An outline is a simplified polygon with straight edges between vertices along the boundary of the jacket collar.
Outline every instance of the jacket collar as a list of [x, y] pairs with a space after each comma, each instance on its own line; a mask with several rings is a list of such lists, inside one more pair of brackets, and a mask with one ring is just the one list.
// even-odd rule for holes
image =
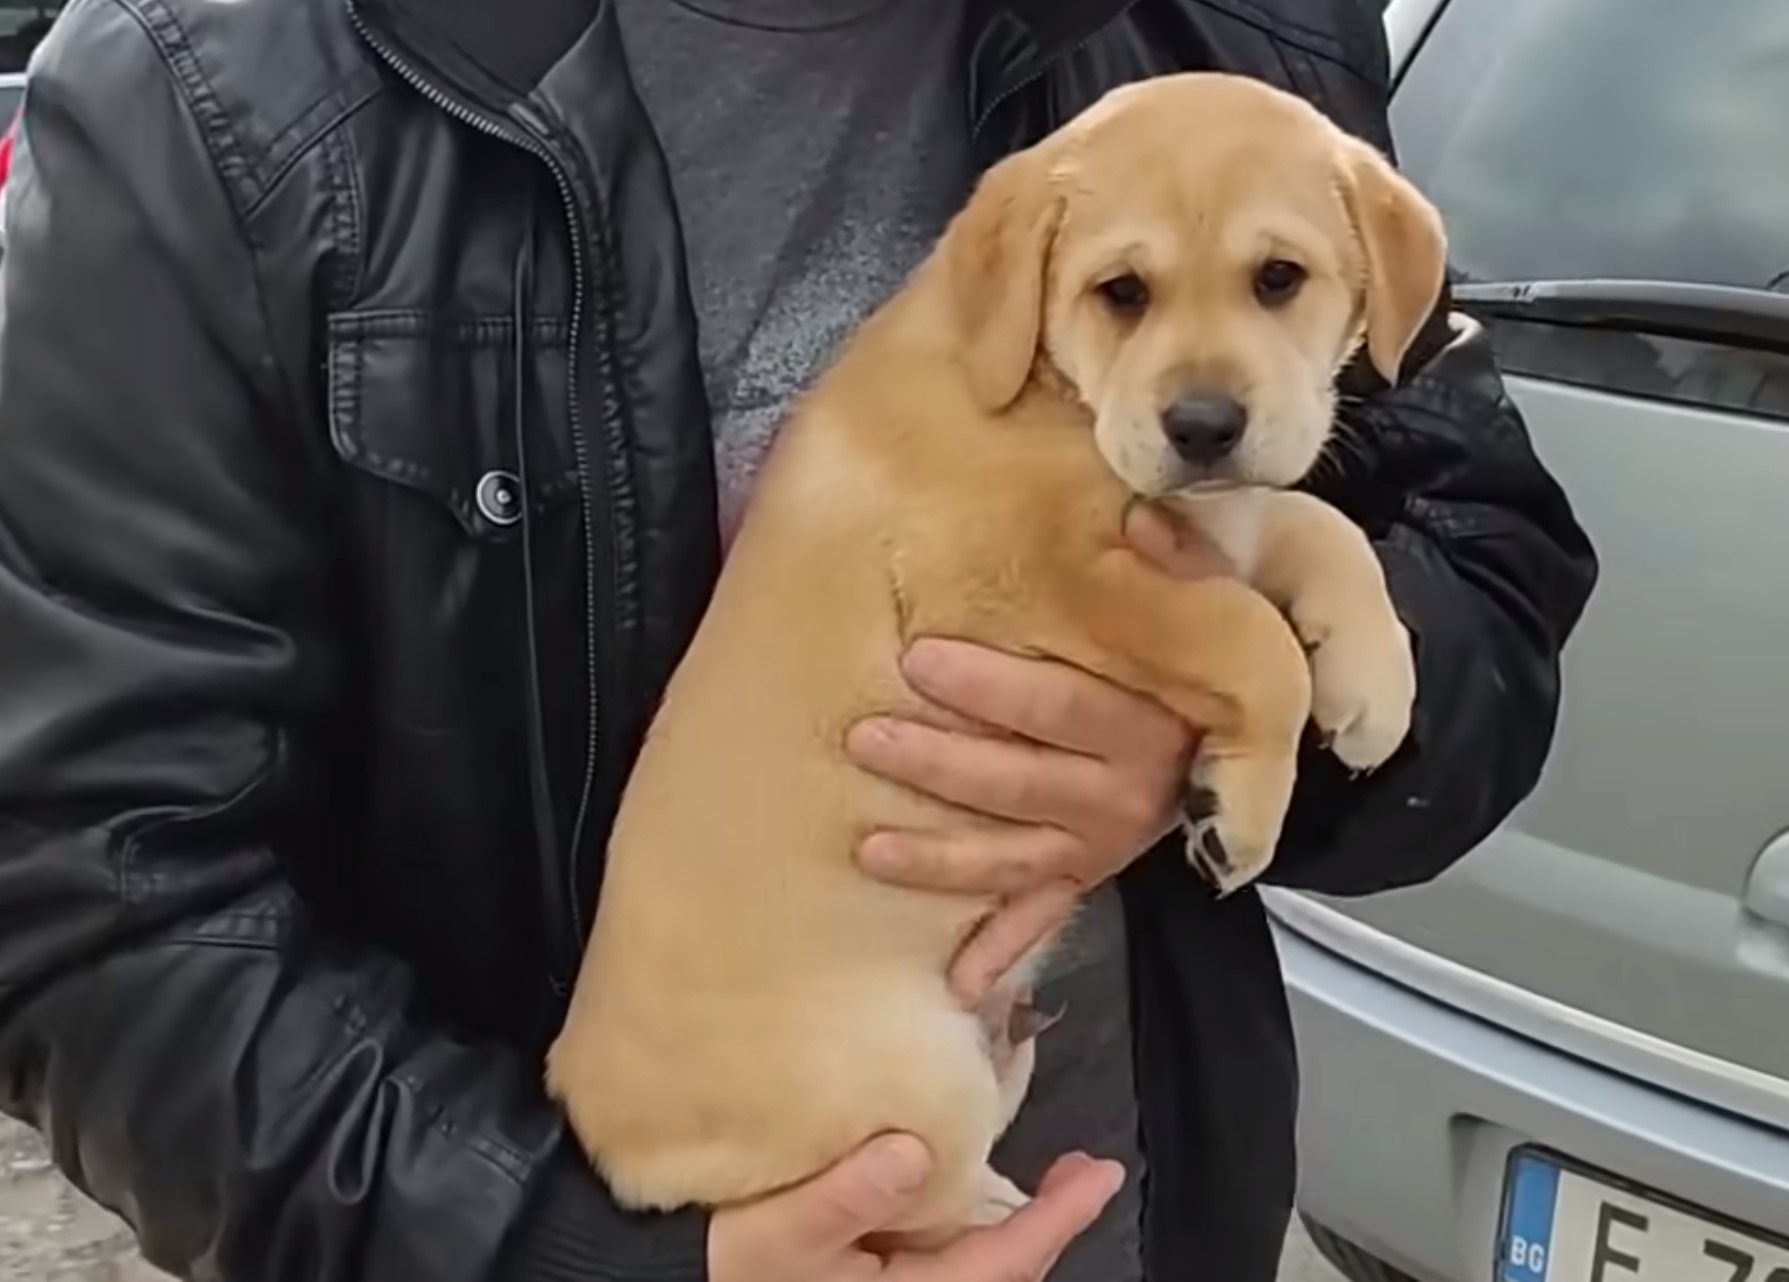
[[[500, 6], [487, 0], [345, 0], [356, 16], [410, 64], [455, 97], [482, 105], [495, 114], [506, 114], [521, 99], [533, 93], [602, 16], [607, 0], [509, 0]], [[984, 122], [993, 106], [1039, 76], [1051, 62], [1130, 9], [1139, 0], [964, 0], [971, 12], [965, 29], [971, 121]]]

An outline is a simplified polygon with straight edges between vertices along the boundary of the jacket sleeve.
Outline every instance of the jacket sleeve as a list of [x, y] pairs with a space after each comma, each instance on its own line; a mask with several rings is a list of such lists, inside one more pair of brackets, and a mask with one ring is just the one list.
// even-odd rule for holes
[[1398, 384], [1344, 397], [1335, 445], [1310, 487], [1367, 528], [1382, 562], [1394, 604], [1412, 636], [1419, 690], [1410, 737], [1390, 764], [1358, 780], [1314, 744], [1307, 747], [1273, 882], [1335, 894], [1362, 894], [1421, 882], [1438, 874], [1484, 839], [1535, 786], [1550, 748], [1560, 699], [1560, 654], [1590, 595], [1597, 573], [1595, 554], [1561, 489], [1536, 456], [1519, 412], [1508, 396], [1485, 333], [1465, 318], [1449, 318], [1445, 300], [1427, 329], [1416, 372]]
[[428, 1016], [406, 965], [329, 931], [288, 882], [289, 853], [329, 810], [324, 729], [348, 722], [322, 474], [269, 353], [252, 253], [213, 158], [218, 129], [191, 69], [165, 62], [154, 33], [114, 0], [80, 0], [38, 54], [8, 193], [8, 237], [0, 289], [0, 1108], [46, 1131], [56, 1162], [85, 1192], [130, 1220], [153, 1263], [182, 1276], [279, 1282], [472, 1282], [550, 1278], [700, 1282], [707, 1226], [696, 1216], [633, 1220], [616, 1209], [569, 1147], [527, 1056], [457, 1036]]

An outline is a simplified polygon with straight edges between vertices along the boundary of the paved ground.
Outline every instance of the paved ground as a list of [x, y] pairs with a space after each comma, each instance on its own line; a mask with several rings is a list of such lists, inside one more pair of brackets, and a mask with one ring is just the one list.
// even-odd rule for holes
[[0, 1282], [165, 1282], [165, 1277], [137, 1259], [129, 1234], [116, 1220], [83, 1198], [55, 1174], [34, 1135], [0, 1117]]
[[1288, 1241], [1286, 1253], [1281, 1269], [1279, 1282], [1342, 1282], [1341, 1276], [1317, 1255], [1306, 1239], [1301, 1229], [1296, 1227]]
[[[5, 1119], [0, 1119], [0, 1282], [167, 1282], [165, 1275], [151, 1269], [136, 1256], [129, 1233], [117, 1221], [81, 1197], [55, 1174], [35, 1136]], [[1290, 1243], [1280, 1282], [1339, 1282], [1338, 1276], [1322, 1264], [1297, 1234]]]

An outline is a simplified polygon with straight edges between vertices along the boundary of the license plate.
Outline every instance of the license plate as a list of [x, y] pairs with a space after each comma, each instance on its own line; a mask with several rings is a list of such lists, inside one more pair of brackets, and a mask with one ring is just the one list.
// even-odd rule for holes
[[1715, 1215], [1629, 1187], [1538, 1150], [1524, 1148], [1513, 1155], [1506, 1180], [1497, 1282], [1789, 1282], [1789, 1244], [1725, 1222]]

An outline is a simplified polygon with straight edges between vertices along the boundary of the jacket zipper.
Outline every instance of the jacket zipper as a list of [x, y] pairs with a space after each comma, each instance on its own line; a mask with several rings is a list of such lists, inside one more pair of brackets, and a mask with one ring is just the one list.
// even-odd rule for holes
[[[351, 21], [362, 40], [411, 88], [432, 105], [464, 125], [537, 156], [553, 174], [571, 234], [574, 276], [568, 343], [572, 358], [568, 382], [568, 424], [580, 486], [586, 571], [586, 651], [589, 710], [585, 775], [570, 847], [564, 858], [570, 934], [557, 940], [557, 960], [548, 977], [555, 992], [563, 997], [575, 972], [583, 934], [577, 854], [588, 814], [597, 768], [601, 717], [598, 645], [596, 516], [587, 446], [581, 428], [578, 372], [589, 268], [581, 211], [569, 176], [546, 142], [467, 106], [437, 88], [367, 25], [356, 3], [347, 4]], [[556, 879], [557, 869], [543, 869], [544, 886]]]
[[[585, 774], [569, 850], [564, 857], [570, 936], [559, 941], [558, 953], [567, 972], [548, 975], [554, 990], [563, 995], [575, 970], [584, 928], [577, 854], [587, 822], [597, 768], [601, 718], [597, 593], [597, 537], [589, 453], [581, 428], [578, 369], [589, 267], [581, 214], [573, 183], [549, 145], [542, 139], [462, 103], [434, 85], [368, 25], [353, 0], [347, 6], [352, 23], [361, 39], [411, 88], [431, 104], [462, 124], [536, 156], [552, 173], [571, 233], [574, 273], [572, 306], [567, 339], [574, 359], [568, 386], [568, 421], [579, 478], [586, 560], [586, 659], [589, 700]], [[1066, 48], [1056, 50], [1024, 76], [1001, 89], [985, 105], [971, 128], [971, 140], [978, 140], [997, 109], [1063, 61], [1077, 53], [1129, 13], [1139, 0], [1128, 0], [1103, 23]], [[537, 123], [532, 126], [536, 134], [544, 132]]]
[[972, 126], [971, 143], [979, 140], [985, 128], [999, 107], [1042, 78], [1057, 65], [1083, 50], [1102, 34], [1119, 22], [1135, 8], [1139, 0], [1127, 0], [1124, 4], [1104, 21], [1069, 46], [1055, 50], [1033, 67], [1029, 72], [997, 92], [985, 103]]

